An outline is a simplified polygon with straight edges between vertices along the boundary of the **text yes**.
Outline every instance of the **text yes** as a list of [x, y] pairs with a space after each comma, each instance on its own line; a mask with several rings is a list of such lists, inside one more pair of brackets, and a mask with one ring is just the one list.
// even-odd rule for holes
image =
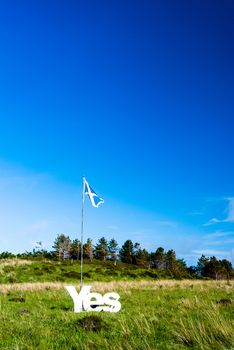
[[103, 296], [98, 293], [90, 293], [91, 286], [85, 286], [81, 288], [80, 293], [77, 292], [74, 286], [65, 286], [66, 289], [70, 295], [73, 300], [74, 304], [74, 312], [78, 313], [84, 311], [94, 311], [98, 312], [102, 311], [111, 312], [117, 312], [121, 310], [121, 305], [119, 301], [120, 295], [114, 292], [107, 293]]

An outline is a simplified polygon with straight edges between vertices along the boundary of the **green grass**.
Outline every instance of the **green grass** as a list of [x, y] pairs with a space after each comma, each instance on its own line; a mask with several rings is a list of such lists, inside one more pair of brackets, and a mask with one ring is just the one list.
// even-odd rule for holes
[[92, 286], [91, 292], [98, 292], [102, 294], [113, 291], [120, 293], [122, 308], [119, 313], [86, 313], [74, 314], [73, 309], [73, 302], [63, 285], [76, 285], [79, 292], [80, 268], [78, 262], [0, 260], [0, 350], [7, 350], [55, 350], [59, 349], [70, 350], [114, 349], [118, 350], [145, 349], [175, 350], [179, 349], [216, 350], [234, 350], [234, 300], [233, 283], [209, 281], [189, 280], [180, 281], [172, 280], [161, 280], [159, 272], [119, 263], [116, 267], [111, 261], [103, 262], [98, 261], [84, 262], [84, 284]]
[[[27, 260], [20, 260], [15, 259], [11, 260], [0, 260], [0, 284], [5, 283], [39, 282], [49, 281], [58, 282], [66, 282], [64, 281], [77, 282], [80, 278], [80, 263], [76, 261], [70, 261], [70, 260], [62, 262], [49, 260], [45, 261]], [[161, 275], [155, 270], [150, 270], [131, 265], [120, 263], [118, 263], [116, 267], [113, 262], [109, 261], [104, 262], [97, 260], [88, 261], [84, 261], [84, 278], [88, 281], [98, 280], [105, 281], [119, 280], [140, 279], [158, 279]]]
[[2, 285], [0, 289], [0, 350], [11, 350], [43, 349], [47, 350], [64, 349], [70, 350], [81, 349], [120, 349], [151, 349], [171, 350], [184, 349], [216, 350], [221, 349], [230, 350], [234, 348], [233, 316], [234, 312], [234, 302], [233, 285], [229, 285], [225, 282], [201, 281], [153, 281], [106, 282], [90, 283], [92, 290], [103, 294], [108, 291], [116, 291], [121, 295], [122, 310], [118, 313], [86, 313], [74, 314], [73, 309], [73, 302], [68, 294], [61, 284], [43, 284]]

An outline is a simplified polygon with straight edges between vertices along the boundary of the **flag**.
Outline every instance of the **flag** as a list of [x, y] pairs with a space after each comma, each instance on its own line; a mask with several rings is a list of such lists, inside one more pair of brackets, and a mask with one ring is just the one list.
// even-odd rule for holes
[[83, 193], [84, 195], [88, 195], [92, 205], [93, 206], [97, 208], [98, 208], [100, 204], [104, 203], [104, 200], [98, 196], [94, 190], [89, 185], [85, 178], [84, 179], [84, 186]]

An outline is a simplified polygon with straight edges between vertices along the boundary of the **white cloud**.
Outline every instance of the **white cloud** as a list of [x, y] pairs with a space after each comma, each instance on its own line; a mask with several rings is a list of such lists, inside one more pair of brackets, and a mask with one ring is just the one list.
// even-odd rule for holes
[[219, 237], [223, 237], [231, 235], [234, 235], [234, 231], [226, 231], [228, 232], [220, 231], [216, 231], [216, 232], [205, 235], [204, 238], [208, 239], [211, 238], [211, 239]]
[[211, 219], [206, 223], [202, 226], [209, 226], [218, 223], [234, 223], [234, 197], [225, 198], [225, 200], [229, 201], [225, 211], [227, 212], [227, 214], [226, 218], [222, 219], [214, 218]]
[[202, 255], [203, 253], [203, 255], [214, 256], [230, 256], [230, 251], [225, 251], [209, 249], [203, 249], [199, 250], [194, 250], [193, 253], [198, 255]]
[[227, 198], [227, 199], [229, 202], [228, 208], [226, 209], [228, 209], [228, 213], [226, 221], [229, 222], [234, 222], [234, 199], [233, 197], [231, 198]]
[[203, 224], [203, 226], [208, 226], [212, 225], [216, 223], [222, 222], [222, 221], [215, 218], [210, 219], [207, 223]]
[[217, 246], [222, 247], [226, 246], [226, 247], [234, 243], [234, 232], [232, 231], [223, 232], [225, 231], [216, 231], [216, 232], [205, 235], [203, 237], [202, 241], [205, 246]]
[[215, 246], [220, 246], [218, 247], [225, 245], [233, 244], [234, 242], [234, 238], [226, 238], [228, 239], [218, 240], [210, 241], [206, 244], [208, 245]]

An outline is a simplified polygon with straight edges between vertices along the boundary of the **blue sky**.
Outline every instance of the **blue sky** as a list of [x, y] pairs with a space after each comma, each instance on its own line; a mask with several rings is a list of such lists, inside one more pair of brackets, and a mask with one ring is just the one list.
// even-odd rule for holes
[[179, 257], [183, 257], [192, 265], [202, 253], [208, 256], [215, 255], [220, 258], [234, 259], [234, 169], [233, 160], [234, 138], [233, 102], [234, 88], [234, 47], [234, 5], [232, 1], [145, 1], [20, 1], [14, 0], [0, 4], [0, 171], [0, 250], [19, 252], [33, 249], [36, 241], [42, 241], [45, 248], [50, 249], [57, 234], [63, 232], [74, 238], [80, 235], [81, 179], [84, 174], [90, 184], [106, 201], [98, 210], [85, 203], [85, 236], [96, 240], [102, 236], [117, 239], [120, 245], [128, 238], [138, 242], [152, 252], [159, 246], [175, 249]]

